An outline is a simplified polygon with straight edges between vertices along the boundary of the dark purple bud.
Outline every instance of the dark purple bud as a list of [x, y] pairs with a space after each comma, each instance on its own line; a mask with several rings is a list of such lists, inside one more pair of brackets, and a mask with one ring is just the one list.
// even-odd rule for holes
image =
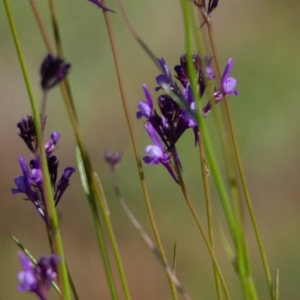
[[62, 176], [56, 185], [55, 196], [54, 195], [55, 201], [55, 205], [57, 205], [60, 200], [61, 197], [69, 185], [69, 180], [71, 176], [75, 170], [75, 168], [71, 167], [66, 167]]
[[61, 59], [52, 55], [53, 54], [48, 54], [44, 59], [40, 71], [42, 79], [41, 82], [42, 89], [45, 91], [50, 89], [60, 83], [64, 78], [67, 74], [71, 66], [70, 64], [65, 62]]
[[160, 95], [158, 99], [158, 104], [162, 114], [167, 120], [172, 120], [176, 117], [176, 113], [178, 113], [179, 107], [179, 105], [173, 101], [171, 97], [167, 95]]
[[94, 4], [99, 8], [105, 11], [109, 11], [113, 13], [114, 13], [116, 12], [112, 10], [103, 5], [100, 1], [101, 0], [87, 0], [90, 2]]
[[56, 156], [51, 156], [49, 157], [48, 158], [48, 167], [50, 175], [50, 176], [52, 187], [54, 187], [56, 183], [57, 178], [57, 174], [58, 166], [59, 163]]
[[19, 135], [23, 140], [24, 141], [31, 152], [35, 153], [38, 147], [38, 145], [35, 127], [34, 120], [32, 116], [26, 116], [28, 117], [24, 117], [17, 125], [17, 126], [20, 130]]
[[120, 152], [113, 153], [109, 151], [106, 151], [104, 158], [105, 160], [111, 168], [111, 169], [115, 170], [118, 166], [120, 162], [122, 157], [122, 153]]
[[207, 11], [208, 14], [210, 14], [213, 10], [217, 8], [219, 0], [209, 0]]

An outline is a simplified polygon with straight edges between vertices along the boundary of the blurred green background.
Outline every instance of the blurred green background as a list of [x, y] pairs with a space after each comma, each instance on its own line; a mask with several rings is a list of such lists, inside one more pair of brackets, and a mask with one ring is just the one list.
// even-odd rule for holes
[[[299, 200], [300, 150], [299, 91], [300, 71], [299, 2], [294, 0], [242, 1], [222, 0], [213, 15], [217, 43], [223, 66], [231, 56], [235, 60], [232, 75], [238, 79], [239, 96], [230, 98], [234, 121], [251, 194], [273, 277], [280, 268], [280, 299], [291, 300], [300, 299], [300, 207]], [[101, 11], [87, 1], [70, 1], [57, 1], [58, 18], [66, 57], [73, 65], [69, 77], [84, 137], [89, 149], [94, 166], [103, 183], [111, 211], [111, 216], [121, 250], [133, 299], [171, 299], [165, 274], [161, 267], [127, 219], [113, 194], [108, 170], [103, 161], [103, 154], [106, 149], [123, 151], [123, 161], [118, 171], [118, 178], [122, 192], [133, 212], [152, 236], [139, 182], [130, 139], [123, 112], [107, 35]], [[20, 269], [16, 248], [10, 237], [10, 233], [19, 238], [36, 258], [49, 253], [44, 225], [33, 206], [19, 195], [11, 195], [10, 190], [14, 185], [14, 178], [20, 175], [17, 156], [30, 153], [17, 134], [16, 123], [30, 112], [29, 102], [4, 8], [1, 2], [0, 7], [0, 177], [1, 204], [0, 215], [0, 300], [33, 299], [33, 295], [21, 295], [16, 292], [17, 273]], [[167, 254], [171, 261], [173, 244], [176, 239], [178, 247], [177, 275], [193, 299], [216, 299], [209, 255], [180, 193], [179, 188], [161, 166], [145, 166], [145, 174], [157, 222]], [[61, 228], [68, 264], [82, 299], [110, 299], [96, 242], [89, 208], [83, 193], [77, 171], [58, 208], [61, 220]], [[125, 5], [133, 25], [158, 57], [164, 57], [172, 69], [185, 49], [179, 0], [154, 0], [149, 1], [126, 1]], [[146, 83], [152, 90], [155, 86], [156, 68], [135, 42], [124, 25], [121, 14], [111, 14], [132, 117], [135, 116], [137, 102], [143, 99], [141, 84]], [[39, 86], [39, 66], [46, 52], [28, 1], [10, 0], [37, 99], [42, 96]], [[60, 145], [56, 152], [60, 161], [60, 172], [67, 166], [76, 164], [74, 154], [75, 141], [60, 93], [58, 87], [49, 94], [46, 135], [53, 131], [61, 132]], [[198, 154], [191, 132], [187, 132], [178, 144], [188, 190], [204, 223], [205, 209]], [[218, 256], [234, 299], [241, 299], [239, 281], [224, 251], [219, 228], [226, 226], [218, 196], [214, 194], [214, 220]], [[255, 280], [261, 299], [268, 299], [266, 283], [251, 224], [246, 218], [247, 233]], [[149, 141], [140, 121], [133, 119], [141, 153]], [[38, 1], [38, 5], [50, 33], [51, 25], [47, 1]], [[214, 132], [213, 116], [209, 114], [207, 121]], [[108, 1], [108, 6], [118, 11], [116, 1]], [[57, 299], [52, 291], [51, 298]]]

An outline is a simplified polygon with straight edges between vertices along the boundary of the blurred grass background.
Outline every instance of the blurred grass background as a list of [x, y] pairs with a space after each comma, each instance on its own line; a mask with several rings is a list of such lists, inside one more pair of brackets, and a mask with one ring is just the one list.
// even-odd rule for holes
[[[213, 19], [218, 47], [223, 65], [230, 56], [235, 60], [232, 75], [238, 79], [239, 97], [229, 99], [251, 194], [269, 261], [272, 275], [280, 268], [280, 289], [281, 299], [295, 300], [300, 298], [300, 241], [299, 197], [300, 193], [299, 94], [299, 29], [300, 21], [297, 1], [243, 1], [223, 0], [213, 15]], [[69, 1], [57, 1], [58, 18], [66, 57], [73, 65], [69, 77], [83, 133], [95, 167], [104, 185], [111, 210], [111, 215], [123, 258], [133, 299], [170, 299], [166, 275], [125, 216], [112, 192], [108, 169], [102, 160], [105, 149], [123, 151], [123, 162], [117, 173], [123, 194], [134, 213], [152, 236], [147, 218], [129, 136], [123, 112], [102, 12], [86, 1]], [[17, 249], [9, 237], [11, 233], [21, 240], [36, 258], [49, 253], [44, 225], [31, 204], [10, 193], [14, 178], [20, 175], [17, 156], [30, 153], [17, 135], [16, 123], [25, 115], [30, 114], [29, 102], [2, 2], [0, 8], [0, 158], [0, 189], [1, 193], [0, 226], [0, 300], [31, 299], [30, 295], [19, 295], [16, 290], [17, 276], [20, 266], [16, 253]], [[193, 299], [216, 299], [210, 258], [178, 188], [164, 169], [159, 166], [145, 166], [145, 174], [155, 214], [167, 254], [171, 261], [173, 244], [176, 239], [178, 247], [177, 275]], [[76, 173], [58, 209], [61, 217], [61, 227], [68, 264], [82, 299], [110, 299], [96, 242], [89, 208]], [[165, 0], [127, 1], [125, 5], [134, 26], [158, 57], [164, 57], [171, 68], [176, 64], [184, 50], [182, 22], [179, 1]], [[143, 100], [142, 83], [154, 89], [157, 70], [129, 34], [119, 14], [111, 15], [132, 115], [134, 119], [137, 101]], [[39, 83], [39, 66], [46, 52], [28, 2], [11, 0], [11, 4], [37, 98], [41, 98]], [[74, 151], [75, 141], [58, 88], [49, 95], [46, 137], [52, 131], [59, 131], [62, 136], [56, 153], [60, 161], [60, 173], [65, 166], [75, 165]], [[188, 189], [201, 217], [205, 222], [205, 209], [198, 153], [193, 144], [193, 137], [190, 131], [179, 141], [178, 146]], [[234, 299], [242, 299], [237, 277], [225, 254], [221, 241], [220, 226], [227, 228], [218, 197], [214, 194], [214, 218], [218, 255]], [[261, 299], [268, 299], [266, 284], [253, 232], [247, 218], [247, 232], [255, 279]], [[134, 121], [141, 153], [149, 141], [141, 121]], [[50, 33], [51, 25], [47, 0], [38, 4]], [[115, 1], [108, 1], [108, 7], [119, 11]], [[213, 118], [210, 114], [207, 120], [214, 132]]]

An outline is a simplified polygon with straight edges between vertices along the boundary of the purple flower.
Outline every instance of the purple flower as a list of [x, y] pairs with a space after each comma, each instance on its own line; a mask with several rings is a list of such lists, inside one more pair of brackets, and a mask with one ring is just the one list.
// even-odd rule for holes
[[67, 188], [70, 184], [69, 182], [71, 175], [75, 172], [75, 168], [71, 167], [66, 167], [68, 168], [65, 168], [64, 172], [60, 179], [56, 185], [55, 196], [54, 195], [55, 201], [55, 205], [57, 205], [61, 198], [61, 197]]
[[32, 187], [34, 182], [31, 177], [33, 177], [32, 176], [29, 170], [25, 156], [20, 156], [22, 157], [19, 157], [20, 166], [22, 171], [22, 175], [16, 178], [15, 179], [15, 183], [17, 187], [18, 188], [12, 188], [12, 194], [16, 194], [21, 193], [26, 195], [27, 199], [28, 199], [34, 202], [38, 201], [38, 191]]
[[53, 54], [48, 54], [44, 59], [41, 68], [40, 72], [42, 77], [41, 82], [42, 89], [45, 91], [48, 90], [57, 85], [62, 81], [67, 74], [71, 66], [70, 64], [59, 58], [52, 55]]
[[113, 13], [114, 13], [116, 12], [112, 10], [103, 5], [100, 1], [101, 0], [87, 0], [92, 3], [93, 3], [101, 9], [105, 11], [109, 11]]
[[178, 182], [177, 177], [171, 165], [171, 163], [170, 154], [166, 153], [164, 149], [163, 145], [160, 139], [155, 130], [151, 124], [152, 123], [146, 123], [145, 126], [146, 130], [154, 144], [146, 146], [145, 151], [147, 155], [143, 158], [144, 162], [150, 165], [157, 164], [162, 164], [168, 171], [172, 177], [176, 182]]
[[[238, 92], [235, 88], [237, 81], [234, 77], [229, 77], [233, 64], [233, 60], [231, 57], [228, 61], [224, 71], [222, 75], [221, 82], [221, 86], [220, 90], [215, 89], [214, 94], [214, 98], [215, 104], [223, 100], [225, 95], [227, 95], [231, 94], [237, 96]], [[211, 101], [209, 101], [202, 111], [203, 115], [205, 116], [209, 113], [213, 106]]]
[[118, 166], [121, 160], [122, 154], [121, 152], [111, 153], [113, 152], [107, 151], [106, 152], [104, 158], [105, 160], [111, 168], [113, 170], [115, 170]]
[[221, 82], [223, 95], [232, 94], [236, 96], [238, 95], [238, 91], [234, 89], [237, 83], [237, 81], [235, 78], [231, 77], [229, 77], [232, 67], [233, 63], [233, 59], [231, 57], [228, 61], [224, 71], [222, 75]]
[[146, 85], [144, 84], [143, 83], [143, 87], [145, 98], [146, 96], [146, 101], [140, 101], [138, 104], [139, 111], [136, 114], [137, 118], [139, 119], [143, 116], [149, 119], [152, 114], [153, 116], [153, 102], [149, 91]]
[[47, 156], [50, 156], [52, 153], [56, 148], [57, 143], [60, 137], [60, 134], [57, 132], [53, 132], [50, 136], [50, 137], [49, 141], [45, 144], [45, 149]]
[[18, 278], [19, 282], [18, 291], [21, 292], [30, 292], [34, 293], [38, 296], [40, 300], [46, 300], [48, 293], [50, 290], [52, 281], [55, 280], [56, 276], [57, 276], [55, 264], [57, 260], [55, 256], [51, 255], [49, 258], [45, 257], [40, 258], [36, 266], [35, 266], [25, 254], [19, 251], [19, 256], [22, 266], [23, 270], [18, 273]]

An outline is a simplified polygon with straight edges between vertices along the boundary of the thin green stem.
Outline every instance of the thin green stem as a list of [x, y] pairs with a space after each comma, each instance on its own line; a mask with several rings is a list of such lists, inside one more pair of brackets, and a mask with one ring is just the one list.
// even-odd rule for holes
[[124, 269], [120, 253], [114, 233], [111, 222], [110, 217], [110, 212], [109, 214], [107, 203], [103, 189], [100, 181], [96, 174], [94, 174], [94, 183], [99, 183], [94, 186], [95, 190], [94, 191], [97, 197], [98, 205], [100, 209], [108, 234], [112, 247], [116, 260], [117, 266], [120, 276], [121, 282], [125, 296], [125, 300], [130, 300], [131, 298]]
[[214, 252], [211, 246], [209, 239], [206, 234], [203, 226], [191, 201], [187, 192], [182, 176], [178, 163], [175, 146], [172, 151], [172, 155], [176, 173], [177, 173], [179, 184], [181, 188], [184, 198], [191, 212], [199, 230], [202, 236], [209, 253], [214, 264], [214, 267], [218, 275], [225, 294], [226, 300], [230, 299], [230, 295], [220, 268], [216, 259], [215, 253]]
[[[110, 42], [111, 47], [116, 70], [117, 77], [121, 96], [123, 107], [125, 113], [126, 119], [130, 134], [135, 156], [137, 166], [141, 184], [149, 219], [155, 238], [158, 248], [166, 264], [167, 260], [164, 250], [157, 227], [154, 216], [148, 192], [146, 185], [140, 154], [139, 152], [133, 125], [128, 106], [128, 102], [125, 94], [125, 90], [118, 57], [113, 31], [109, 16], [109, 13], [103, 10], [105, 20]], [[173, 282], [168, 278], [170, 287], [172, 294], [173, 299], [176, 300], [178, 299], [175, 286]], [[105, 0], [101, 2], [106, 6]]]
[[[60, 35], [57, 17], [56, 13], [54, 0], [49, 0], [50, 9], [51, 15], [51, 19], [52, 23], [56, 46], [57, 54], [60, 58], [64, 58], [64, 56], [61, 38]], [[69, 101], [76, 119], [77, 119], [77, 116], [74, 103], [72, 96], [70, 87], [69, 83], [68, 78], [65, 78], [64, 80], [66, 87], [68, 95], [69, 95], [68, 100]], [[51, 50], [50, 48], [49, 51]]]
[[59, 229], [58, 220], [54, 202], [47, 161], [42, 138], [41, 121], [37, 105], [35, 100], [32, 86], [29, 77], [25, 61], [19, 40], [8, 0], [4, 0], [4, 3], [14, 41], [27, 89], [33, 113], [39, 148], [43, 178], [43, 182], [45, 197], [45, 202], [47, 214], [47, 219], [52, 232], [55, 254], [61, 257], [61, 261], [57, 263], [58, 265], [58, 277], [60, 281], [62, 294], [62, 299], [69, 300], [71, 299], [70, 289], [67, 272], [65, 264], [64, 254], [62, 241]]
[[[247, 206], [250, 216], [255, 233], [260, 253], [262, 260], [267, 281], [270, 295], [271, 299], [274, 299], [274, 293], [271, 275], [267, 259], [263, 245], [257, 221], [255, 215], [246, 181], [246, 178], [241, 158], [237, 140], [234, 128], [233, 120], [228, 99], [226, 96], [224, 100], [225, 105], [226, 113], [229, 125], [232, 143], [240, 176], [245, 197]], [[218, 75], [221, 79], [221, 67], [218, 54], [214, 36], [213, 27], [211, 22], [209, 18], [206, 22], [212, 50], [216, 64]]]
[[[200, 157], [201, 166], [202, 178], [205, 196], [206, 202], [207, 214], [207, 218], [209, 237], [210, 242], [212, 250], [215, 254], [214, 238], [213, 231], [212, 210], [212, 205], [211, 196], [208, 178], [208, 170], [206, 162], [204, 150], [201, 139], [201, 134], [198, 132], [199, 153]], [[215, 266], [214, 269], [214, 273], [217, 292], [218, 299], [220, 300], [222, 299], [222, 295], [220, 287], [220, 280], [216, 271]]]

